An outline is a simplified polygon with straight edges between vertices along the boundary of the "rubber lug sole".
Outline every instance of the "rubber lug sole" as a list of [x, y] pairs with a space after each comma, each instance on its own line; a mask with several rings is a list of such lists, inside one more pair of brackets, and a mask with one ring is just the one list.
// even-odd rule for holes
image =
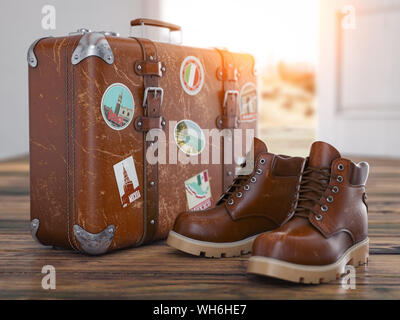
[[246, 254], [250, 253], [252, 249], [252, 245], [255, 239], [259, 235], [252, 236], [242, 240], [234, 242], [227, 242], [223, 243], [209, 242], [192, 239], [188, 237], [182, 235], [173, 231], [170, 231], [167, 241], [167, 244], [172, 247], [181, 251], [197, 256], [203, 256], [211, 258], [236, 257]]
[[338, 261], [329, 265], [319, 266], [301, 265], [287, 262], [272, 258], [260, 256], [252, 256], [249, 260], [247, 272], [281, 279], [297, 283], [316, 284], [328, 282], [340, 278], [341, 275], [345, 273], [346, 264], [356, 267], [368, 264], [369, 250], [369, 240], [368, 238], [354, 245], [347, 250]]

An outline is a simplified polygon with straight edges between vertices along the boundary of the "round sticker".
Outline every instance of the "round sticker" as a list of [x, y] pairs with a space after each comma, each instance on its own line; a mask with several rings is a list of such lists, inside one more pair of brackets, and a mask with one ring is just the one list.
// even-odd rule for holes
[[103, 95], [101, 102], [101, 110], [104, 120], [108, 126], [115, 130], [121, 130], [125, 128], [129, 125], [133, 118], [135, 106], [133, 96], [131, 92], [128, 87], [123, 84], [119, 83], [114, 83], [107, 88]]
[[185, 92], [190, 95], [196, 95], [201, 89], [204, 83], [204, 70], [202, 65], [199, 59], [193, 56], [187, 56], [183, 61], [181, 65], [180, 72], [180, 78], [181, 84]]
[[196, 155], [202, 152], [205, 146], [205, 137], [202, 129], [198, 125], [198, 124], [190, 120], [180, 120], [176, 125], [174, 131], [174, 135], [175, 141], [180, 150], [189, 155]]

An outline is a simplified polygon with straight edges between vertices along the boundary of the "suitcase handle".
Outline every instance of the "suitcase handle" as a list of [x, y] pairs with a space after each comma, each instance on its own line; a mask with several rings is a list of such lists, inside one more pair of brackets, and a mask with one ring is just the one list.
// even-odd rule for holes
[[132, 27], [139, 26], [147, 25], [152, 26], [166, 28], [170, 30], [171, 32], [174, 31], [181, 31], [181, 27], [177, 25], [170, 23], [157, 20], [153, 19], [142, 18], [138, 18], [138, 19], [133, 20], [132, 19], [130, 23]]
[[131, 28], [134, 27], [138, 27], [138, 26], [142, 27], [142, 38], [144, 38], [144, 26], [150, 26], [162, 28], [165, 28], [169, 30], [169, 43], [173, 42], [172, 41], [171, 34], [173, 32], [180, 32], [180, 41], [176, 43], [181, 44], [182, 42], [182, 30], [180, 26], [170, 23], [157, 20], [153, 19], [143, 18], [137, 18], [139, 19], [131, 20], [131, 23], [130, 21]]

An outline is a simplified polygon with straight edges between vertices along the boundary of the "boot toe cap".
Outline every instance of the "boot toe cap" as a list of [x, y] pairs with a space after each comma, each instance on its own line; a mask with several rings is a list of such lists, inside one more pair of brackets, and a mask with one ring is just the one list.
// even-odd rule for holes
[[281, 232], [268, 232], [263, 234], [262, 234], [256, 238], [254, 242], [252, 251], [254, 256], [260, 256], [278, 259], [281, 260], [287, 260], [287, 254], [284, 254], [285, 249], [287, 246], [285, 239], [285, 234]]
[[201, 220], [205, 220], [195, 214], [197, 213], [189, 212], [180, 213], [176, 219], [173, 231], [181, 235], [194, 239], [198, 240], [205, 241], [207, 231], [206, 224]]
[[234, 222], [223, 206], [218, 206], [207, 210], [192, 212], [186, 212], [182, 213], [177, 217], [173, 231], [189, 238], [201, 241], [218, 243], [227, 242], [232, 242], [244, 239], [244, 238], [254, 234], [242, 226], [240, 222]]
[[317, 230], [307, 235], [301, 234], [292, 233], [279, 230], [265, 233], [256, 238], [253, 244], [253, 256], [258, 256], [271, 258], [291, 263], [303, 265], [326, 265], [336, 262], [343, 253], [351, 244], [350, 238], [344, 233], [338, 234], [328, 239], [324, 238]]

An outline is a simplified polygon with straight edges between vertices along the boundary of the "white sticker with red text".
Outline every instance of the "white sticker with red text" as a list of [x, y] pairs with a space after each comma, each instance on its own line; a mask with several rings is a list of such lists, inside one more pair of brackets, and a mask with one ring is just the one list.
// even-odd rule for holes
[[122, 205], [124, 208], [133, 202], [141, 197], [139, 189], [139, 183], [133, 157], [131, 156], [118, 163], [113, 166], [117, 184], [121, 200]]

